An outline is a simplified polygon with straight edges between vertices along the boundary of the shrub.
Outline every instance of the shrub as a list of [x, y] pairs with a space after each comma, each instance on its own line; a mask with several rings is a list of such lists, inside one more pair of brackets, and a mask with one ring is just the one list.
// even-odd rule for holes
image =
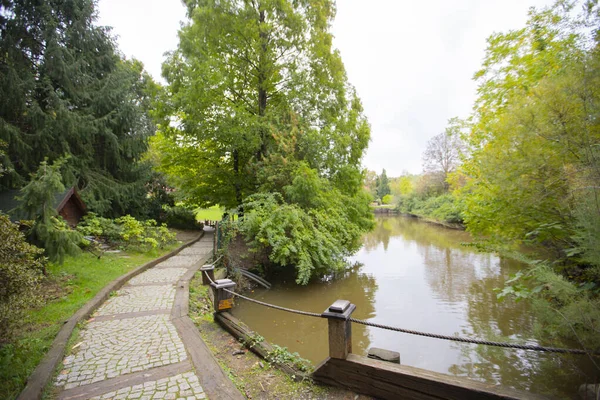
[[175, 233], [171, 232], [165, 224], [158, 225], [155, 220], [140, 221], [129, 215], [124, 216], [113, 220], [99, 217], [91, 212], [78, 226], [77, 230], [81, 233], [87, 236], [93, 236], [98, 239], [105, 241], [109, 244], [139, 251], [146, 251], [151, 249], [160, 248], [175, 242]]
[[450, 194], [440, 195], [442, 196], [430, 197], [423, 200], [414, 195], [405, 196], [401, 196], [397, 207], [400, 212], [408, 213], [424, 217], [430, 217], [442, 221], [453, 223], [463, 223], [463, 217], [464, 204], [461, 200]]
[[200, 229], [201, 226], [196, 219], [195, 212], [191, 209], [182, 206], [178, 206], [170, 207], [167, 206], [163, 208], [165, 212], [165, 216], [164, 220], [169, 227], [179, 229]]
[[382, 200], [381, 200], [383, 204], [387, 205], [392, 203], [393, 199], [393, 196], [389, 194], [384, 196], [383, 196]]
[[113, 242], [114, 243], [119, 242], [121, 237], [120, 234], [121, 228], [112, 219], [100, 217], [97, 214], [89, 212], [82, 220], [76, 228], [79, 232], [86, 236], [92, 236], [96, 238], [102, 238], [108, 242]]
[[37, 287], [43, 271], [45, 260], [40, 257], [44, 251], [26, 242], [24, 236], [15, 224], [11, 222], [6, 215], [0, 215], [0, 343], [8, 341], [13, 331], [16, 322], [22, 318], [23, 311], [37, 302]]
[[115, 219], [115, 223], [121, 227], [120, 233], [121, 241], [125, 247], [140, 250], [147, 250], [157, 248], [161, 248], [175, 241], [175, 233], [169, 231], [165, 223], [158, 226], [155, 220], [139, 221], [129, 215]]
[[[275, 269], [282, 267], [294, 268], [296, 273], [296, 283], [306, 285], [310, 279], [343, 270], [347, 263], [346, 257], [358, 249], [361, 244], [360, 240], [363, 230], [371, 227], [372, 215], [365, 197], [353, 199], [329, 190], [326, 201], [322, 201], [320, 207], [307, 210], [296, 204], [287, 204], [279, 193], [263, 193], [250, 196], [244, 204], [244, 218], [231, 223], [246, 239], [252, 253], [266, 252], [272, 265], [263, 266]], [[306, 196], [304, 201], [317, 203], [323, 200], [315, 197]], [[357, 222], [349, 225], [347, 220], [353, 220]]]

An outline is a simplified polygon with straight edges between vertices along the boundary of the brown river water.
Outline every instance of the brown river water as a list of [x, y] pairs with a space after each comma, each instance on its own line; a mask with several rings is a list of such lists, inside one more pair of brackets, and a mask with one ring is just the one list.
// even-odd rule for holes
[[[479, 253], [461, 244], [470, 241], [469, 233], [445, 228], [402, 216], [377, 216], [375, 230], [365, 235], [363, 246], [351, 260], [356, 266], [342, 276], [304, 286], [289, 282], [276, 283], [271, 290], [255, 290], [250, 296], [280, 306], [321, 313], [337, 299], [350, 300], [357, 308], [352, 317], [413, 330], [499, 341], [508, 339], [523, 343], [549, 345], [554, 343], [538, 342], [532, 332], [535, 319], [526, 301], [516, 303], [510, 300], [498, 301], [493, 289], [503, 287], [505, 281], [522, 267], [518, 262], [489, 254]], [[401, 364], [563, 398], [576, 398], [578, 386], [584, 382], [593, 382], [598, 377], [585, 356], [569, 356], [458, 343], [411, 335], [353, 324], [353, 352], [364, 356], [371, 346], [400, 352]], [[267, 308], [244, 300], [237, 300], [232, 313], [270, 342], [287, 348], [316, 365], [328, 355], [327, 320], [297, 315]]]

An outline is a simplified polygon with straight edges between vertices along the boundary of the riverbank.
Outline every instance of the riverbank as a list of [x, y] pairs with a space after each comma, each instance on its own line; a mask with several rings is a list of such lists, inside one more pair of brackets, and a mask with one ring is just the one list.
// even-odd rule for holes
[[401, 196], [395, 208], [402, 215], [419, 218], [425, 222], [436, 224], [453, 229], [466, 230], [465, 226], [463, 222], [463, 217], [464, 205], [462, 201], [451, 194], [447, 193], [442, 195], [430, 197], [423, 199], [413, 195], [405, 196]]
[[431, 215], [422, 215], [406, 212], [401, 212], [397, 206], [389, 205], [383, 205], [379, 206], [371, 206], [373, 213], [377, 215], [398, 215], [412, 218], [416, 218], [424, 222], [439, 225], [449, 229], [462, 230], [462, 231], [466, 230], [466, 226], [462, 223], [449, 222], [438, 218], [436, 218]]
[[425, 216], [421, 216], [416, 214], [406, 213], [397, 212], [396, 216], [397, 215], [404, 217], [413, 218], [417, 219], [423, 222], [444, 227], [450, 229], [465, 231], [466, 227], [463, 223], [452, 223], [436, 219], [431, 217]]
[[395, 206], [391, 205], [379, 205], [375, 206], [371, 206], [372, 211], [376, 214], [394, 214], [398, 213], [398, 211]]
[[272, 400], [286, 398], [300, 399], [367, 400], [371, 398], [338, 388], [318, 385], [308, 379], [297, 381], [277, 368], [275, 364], [259, 357], [247, 349], [246, 344], [239, 342], [214, 321], [212, 305], [208, 295], [208, 286], [202, 286], [200, 273], [190, 282], [190, 317], [198, 328], [204, 341], [223, 369], [241, 392], [249, 399], [259, 399]]

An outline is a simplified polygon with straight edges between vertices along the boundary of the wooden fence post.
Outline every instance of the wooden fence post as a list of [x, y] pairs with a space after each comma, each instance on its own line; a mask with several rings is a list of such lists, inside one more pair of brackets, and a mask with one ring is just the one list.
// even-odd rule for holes
[[214, 282], [214, 264], [205, 264], [199, 269], [202, 273], [202, 284], [205, 285], [210, 285], [213, 280]]
[[232, 308], [233, 304], [233, 294], [227, 292], [223, 289], [235, 290], [236, 283], [229, 279], [220, 279], [211, 284], [213, 291], [213, 303], [214, 311], [218, 313]]
[[219, 226], [219, 222], [217, 221], [216, 220], [215, 224], [213, 236], [213, 254], [215, 257], [219, 249], [217, 248], [218, 244], [218, 238]]
[[329, 358], [346, 359], [348, 354], [352, 352], [352, 344], [351, 323], [349, 319], [352, 313], [357, 307], [346, 300], [337, 300], [326, 310], [322, 313], [322, 317], [328, 318], [329, 350]]

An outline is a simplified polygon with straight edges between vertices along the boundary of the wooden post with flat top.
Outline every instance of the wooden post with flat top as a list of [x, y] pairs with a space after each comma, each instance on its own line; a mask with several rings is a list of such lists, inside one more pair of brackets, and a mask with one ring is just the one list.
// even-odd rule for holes
[[326, 310], [322, 313], [322, 317], [328, 318], [329, 346], [329, 358], [343, 359], [345, 360], [352, 351], [352, 344], [351, 323], [349, 319], [352, 313], [357, 307], [346, 300], [337, 300]]
[[200, 270], [202, 274], [202, 284], [205, 285], [210, 285], [214, 280], [214, 264], [204, 264], [200, 269]]
[[228, 279], [220, 279], [210, 284], [213, 290], [213, 306], [216, 313], [224, 311], [232, 308], [233, 304], [233, 294], [223, 289], [227, 289], [234, 292], [236, 284], [232, 280]]

